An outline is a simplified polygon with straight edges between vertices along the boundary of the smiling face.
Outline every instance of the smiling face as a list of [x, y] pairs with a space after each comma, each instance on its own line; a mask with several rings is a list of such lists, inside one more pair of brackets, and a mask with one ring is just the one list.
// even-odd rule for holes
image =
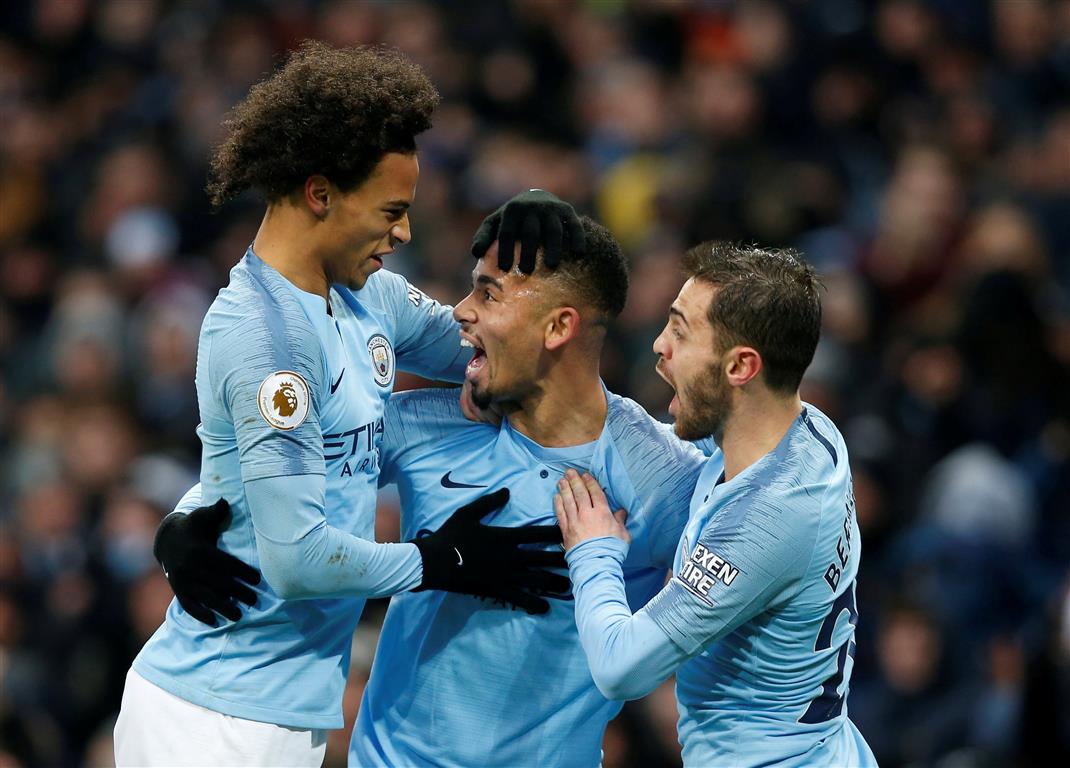
[[415, 154], [389, 153], [384, 156], [367, 179], [355, 189], [345, 192], [331, 186], [331, 208], [321, 222], [324, 229], [320, 241], [324, 255], [324, 266], [329, 282], [342, 284], [353, 290], [362, 288], [370, 275], [383, 266], [383, 257], [410, 239], [408, 212], [414, 198], [420, 165]]
[[668, 323], [655, 341], [653, 350], [659, 356], [655, 371], [676, 390], [668, 409], [675, 418], [674, 430], [681, 439], [696, 440], [712, 435], [719, 441], [732, 407], [731, 390], [722, 362], [722, 356], [715, 351], [723, 348], [708, 318], [707, 311], [716, 289], [708, 282], [691, 278], [685, 283], [671, 307]]
[[495, 402], [519, 402], [537, 389], [544, 346], [544, 321], [547, 315], [546, 291], [538, 275], [524, 275], [517, 271], [503, 272], [497, 266], [498, 245], [494, 243], [483, 258], [478, 260], [472, 274], [472, 292], [455, 307], [454, 316], [462, 326], [462, 345], [473, 347], [473, 356], [466, 369], [466, 378], [471, 383], [473, 400], [484, 409]]

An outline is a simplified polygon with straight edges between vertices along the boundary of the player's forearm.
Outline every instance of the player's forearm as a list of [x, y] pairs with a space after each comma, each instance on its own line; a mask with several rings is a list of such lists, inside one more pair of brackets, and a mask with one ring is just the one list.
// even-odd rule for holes
[[276, 593], [284, 599], [308, 599], [334, 597], [381, 597], [405, 591], [419, 585], [422, 575], [421, 558], [414, 544], [373, 543], [341, 532], [324, 524], [296, 543], [278, 543], [257, 535], [257, 548], [263, 574]]
[[278, 596], [287, 599], [304, 599], [330, 597], [380, 597], [408, 590], [419, 585], [422, 578], [422, 563], [418, 549], [412, 544], [378, 543], [359, 538], [328, 525], [322, 512], [322, 476], [306, 476], [259, 479], [245, 484], [246, 496], [253, 521], [261, 572]]
[[646, 613], [632, 614], [627, 602], [622, 567], [627, 548], [618, 538], [605, 537], [582, 542], [567, 553], [576, 605], [575, 612], [580, 639], [594, 680], [600, 691], [609, 699], [636, 699], [648, 694], [670, 675], [686, 658]]

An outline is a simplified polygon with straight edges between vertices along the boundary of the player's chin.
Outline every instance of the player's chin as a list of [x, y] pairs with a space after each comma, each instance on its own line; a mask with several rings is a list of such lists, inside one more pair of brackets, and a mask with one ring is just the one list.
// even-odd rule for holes
[[687, 441], [693, 441], [705, 437], [705, 435], [696, 430], [693, 424], [686, 420], [677, 417], [673, 425], [674, 432], [679, 439]]
[[673, 428], [677, 436], [683, 438], [685, 433], [689, 432], [689, 420], [687, 411], [682, 406], [676, 394], [671, 402], [668, 411], [673, 418]]
[[348, 287], [355, 290], [363, 287], [374, 273], [383, 268], [383, 261], [381, 256], [368, 256], [353, 269], [348, 282]]
[[469, 380], [471, 384], [471, 399], [473, 404], [478, 408], [482, 410], [486, 410], [492, 406], [494, 401], [493, 395], [484, 388], [477, 385]]
[[495, 402], [495, 396], [489, 385], [485, 372], [481, 371], [472, 371], [470, 370], [466, 372], [466, 383], [469, 390], [472, 403], [480, 409], [486, 409], [491, 407]]
[[363, 289], [374, 270], [369, 271], [367, 266], [357, 266], [349, 275], [349, 277], [346, 281], [346, 287], [352, 291], [357, 291]]
[[676, 436], [682, 440], [689, 441], [701, 440], [714, 435], [719, 428], [720, 422], [701, 415], [692, 413], [684, 409], [677, 413], [673, 426]]

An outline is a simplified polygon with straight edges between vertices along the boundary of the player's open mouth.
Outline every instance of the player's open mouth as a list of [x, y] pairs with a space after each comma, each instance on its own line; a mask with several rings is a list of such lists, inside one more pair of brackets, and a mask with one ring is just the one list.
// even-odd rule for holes
[[679, 395], [676, 394], [676, 384], [669, 376], [662, 366], [663, 361], [659, 356], [657, 365], [654, 366], [654, 372], [658, 374], [665, 383], [672, 387], [672, 400], [669, 401], [669, 414], [674, 417], [678, 408], [679, 410]]
[[466, 376], [471, 379], [475, 377], [485, 364], [486, 360], [486, 353], [484, 349], [480, 347], [470, 338], [462, 335], [460, 343], [462, 347], [472, 348], [474, 352], [473, 356], [466, 367]]
[[676, 386], [674, 382], [665, 371], [660, 362], [655, 367], [656, 373], [673, 389], [674, 394], [668, 406], [668, 410], [669, 414], [675, 416], [679, 406], [679, 400]]

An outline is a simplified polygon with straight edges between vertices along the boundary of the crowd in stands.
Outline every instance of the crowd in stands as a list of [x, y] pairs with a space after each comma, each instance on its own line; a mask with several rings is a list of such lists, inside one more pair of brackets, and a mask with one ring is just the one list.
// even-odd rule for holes
[[[651, 347], [682, 280], [677, 260], [686, 248], [711, 237], [799, 248], [819, 270], [825, 287], [823, 337], [802, 394], [836, 421], [850, 448], [863, 553], [858, 589], [858, 648], [847, 708], [883, 766], [977, 767], [1057, 764], [1070, 753], [1070, 5], [1052, 0], [695, 0], [487, 0], [437, 3], [336, 0], [29, 0], [0, 7], [0, 766], [105, 765], [128, 663], [161, 621], [172, 593], [151, 552], [154, 528], [198, 475], [194, 370], [199, 321], [256, 232], [264, 206], [251, 195], [213, 214], [204, 193], [208, 155], [227, 111], [301, 39], [396, 46], [426, 70], [444, 97], [432, 130], [420, 138], [421, 176], [412, 215], [412, 240], [386, 263], [445, 304], [461, 300], [470, 282], [469, 241], [482, 217], [515, 193], [534, 186], [552, 191], [608, 225], [631, 261], [630, 299], [606, 346], [605, 383], [664, 419], [671, 392], [654, 373]], [[626, 708], [605, 735], [606, 767], [678, 765], [673, 691], [669, 685]], [[359, 627], [345, 707], [351, 725], [385, 605], [376, 601]], [[378, 536], [397, 536], [397, 500], [382, 495]], [[327, 765], [344, 765], [348, 731], [332, 734]]]

